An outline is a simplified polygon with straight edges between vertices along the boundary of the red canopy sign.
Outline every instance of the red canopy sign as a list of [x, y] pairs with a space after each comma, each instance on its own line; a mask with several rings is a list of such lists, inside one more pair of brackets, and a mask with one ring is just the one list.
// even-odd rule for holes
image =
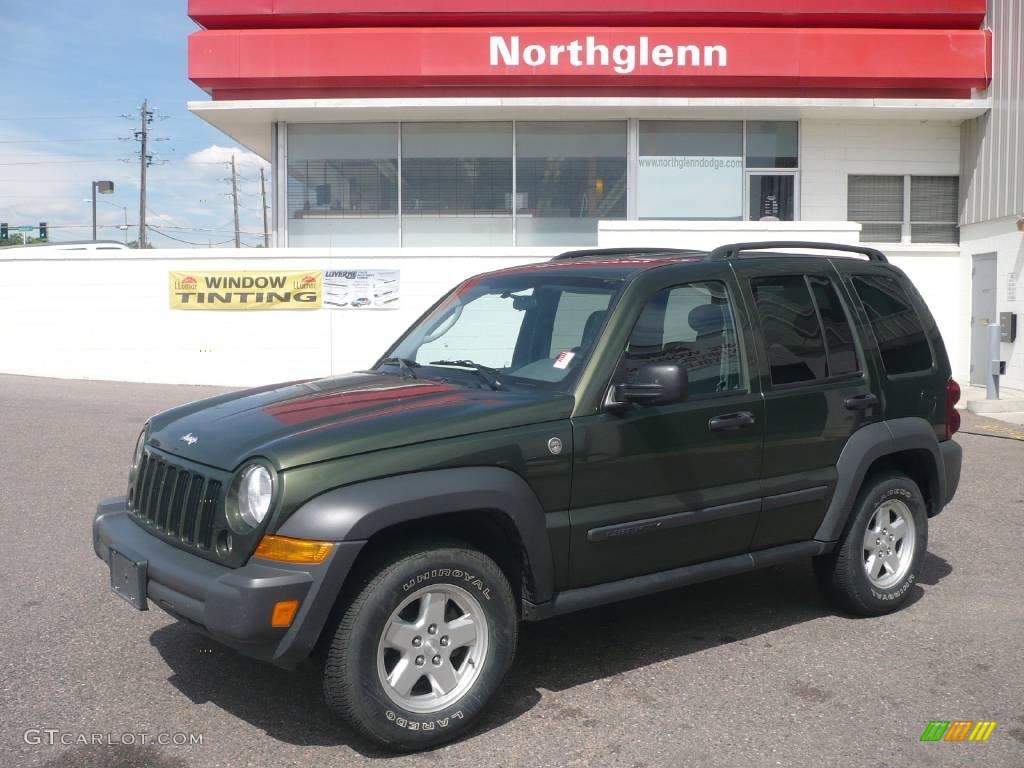
[[315, 88], [317, 95], [383, 95], [389, 90], [435, 87], [478, 92], [554, 88], [585, 93], [595, 88], [708, 93], [717, 89], [746, 90], [755, 95], [764, 89], [827, 90], [840, 95], [852, 91], [966, 93], [972, 88], [986, 88], [990, 79], [990, 38], [987, 32], [975, 30], [809, 29], [753, 29], [716, 27], [615, 28], [516, 27], [512, 28], [403, 28], [201, 31], [190, 37], [189, 55], [190, 77], [196, 84], [213, 92], [215, 98], [264, 98], [288, 93], [297, 99]]

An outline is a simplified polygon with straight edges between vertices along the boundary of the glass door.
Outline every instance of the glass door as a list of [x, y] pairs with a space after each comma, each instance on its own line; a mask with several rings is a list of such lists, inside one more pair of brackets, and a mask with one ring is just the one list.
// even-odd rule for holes
[[746, 219], [752, 221], [797, 221], [798, 201], [798, 189], [796, 173], [762, 172], [749, 172], [747, 180], [747, 206]]

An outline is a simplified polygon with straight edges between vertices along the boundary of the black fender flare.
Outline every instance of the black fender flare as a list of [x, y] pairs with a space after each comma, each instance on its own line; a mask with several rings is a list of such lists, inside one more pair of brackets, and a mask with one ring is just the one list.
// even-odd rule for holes
[[837, 474], [836, 487], [829, 506], [814, 537], [817, 541], [834, 542], [840, 538], [846, 526], [868, 470], [875, 461], [885, 456], [908, 450], [926, 450], [932, 458], [937, 487], [930, 489], [937, 511], [947, 499], [946, 478], [938, 441], [932, 424], [920, 417], [908, 417], [878, 422], [863, 427], [852, 434], [843, 449], [836, 465]]
[[286, 520], [277, 532], [280, 536], [327, 541], [365, 541], [380, 531], [398, 524], [447, 513], [480, 510], [494, 510], [506, 515], [518, 531], [524, 547], [535, 601], [544, 602], [551, 599], [554, 585], [553, 560], [546, 524], [546, 515], [536, 495], [524, 479], [513, 471], [497, 467], [467, 467], [418, 472], [361, 482], [327, 491], [305, 503]]

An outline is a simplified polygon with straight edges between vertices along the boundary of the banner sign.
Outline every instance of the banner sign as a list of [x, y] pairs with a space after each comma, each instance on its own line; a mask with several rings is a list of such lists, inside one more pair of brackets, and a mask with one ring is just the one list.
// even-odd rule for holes
[[278, 271], [249, 270], [245, 271], [219, 271], [169, 272], [170, 305], [173, 310], [296, 310], [319, 309], [322, 304], [323, 273], [319, 271]]
[[333, 309], [398, 309], [400, 302], [400, 270], [326, 270], [324, 274], [324, 306]]
[[214, 92], [214, 98], [285, 98], [282, 93], [305, 88], [310, 99], [332, 88], [355, 89], [378, 96], [382, 88], [413, 89], [424, 86], [451, 88], [445, 95], [469, 93], [465, 87], [647, 88], [768, 89], [824, 89], [837, 91], [959, 92], [989, 86], [991, 71], [990, 37], [985, 30], [948, 30], [673, 27], [650, 29], [625, 27], [401, 28], [354, 29], [202, 30], [189, 37], [189, 76], [196, 85]]
[[743, 162], [741, 157], [713, 156], [641, 156], [639, 160], [638, 212], [639, 218], [740, 219], [743, 214]]

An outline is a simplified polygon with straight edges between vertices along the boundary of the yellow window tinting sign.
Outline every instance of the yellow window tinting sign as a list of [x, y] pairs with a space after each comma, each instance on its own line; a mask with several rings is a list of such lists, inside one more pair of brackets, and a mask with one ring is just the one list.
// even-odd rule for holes
[[219, 271], [169, 272], [170, 305], [172, 309], [187, 310], [292, 310], [319, 309], [322, 304], [323, 271], [250, 271]]

